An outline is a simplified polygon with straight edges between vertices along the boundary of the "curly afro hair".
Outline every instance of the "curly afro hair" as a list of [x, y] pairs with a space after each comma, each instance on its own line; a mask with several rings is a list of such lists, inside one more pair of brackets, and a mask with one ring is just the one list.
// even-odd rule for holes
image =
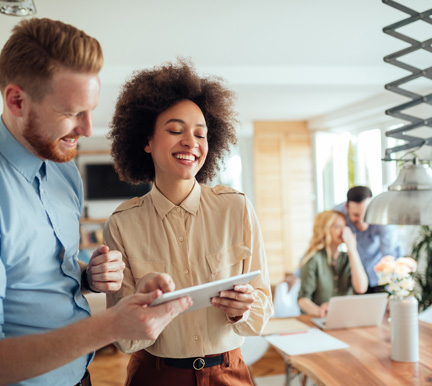
[[122, 180], [134, 183], [140, 183], [154, 181], [155, 171], [152, 156], [143, 150], [153, 136], [156, 119], [164, 111], [175, 104], [183, 100], [190, 100], [200, 107], [206, 121], [208, 132], [208, 155], [203, 166], [196, 176], [197, 181], [206, 182], [214, 178], [219, 168], [219, 162], [229, 150], [230, 146], [236, 144], [235, 124], [237, 123], [233, 109], [235, 94], [223, 86], [221, 78], [215, 77], [202, 78], [198, 76], [192, 64], [184, 59], [178, 59], [178, 63], [167, 63], [155, 68], [136, 72], [123, 86], [116, 104], [114, 115], [111, 122], [108, 138], [112, 140], [112, 148], [111, 152], [116, 170]]

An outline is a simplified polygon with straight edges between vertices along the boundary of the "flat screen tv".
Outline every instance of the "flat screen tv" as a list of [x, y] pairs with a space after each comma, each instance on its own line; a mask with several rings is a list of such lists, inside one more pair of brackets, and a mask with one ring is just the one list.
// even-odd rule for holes
[[113, 164], [109, 163], [105, 163], [103, 164], [86, 164], [85, 169], [86, 195], [86, 199], [90, 200], [126, 199], [138, 196], [142, 196], [151, 190], [151, 183], [146, 183], [135, 185], [120, 180], [114, 168]]

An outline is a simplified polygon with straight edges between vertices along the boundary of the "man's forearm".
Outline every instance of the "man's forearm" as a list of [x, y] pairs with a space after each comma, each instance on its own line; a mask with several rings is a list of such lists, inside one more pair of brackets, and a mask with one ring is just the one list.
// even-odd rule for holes
[[113, 335], [106, 326], [112, 325], [106, 312], [51, 332], [20, 337], [7, 338], [0, 341], [0, 386], [11, 384], [49, 372], [114, 341]]

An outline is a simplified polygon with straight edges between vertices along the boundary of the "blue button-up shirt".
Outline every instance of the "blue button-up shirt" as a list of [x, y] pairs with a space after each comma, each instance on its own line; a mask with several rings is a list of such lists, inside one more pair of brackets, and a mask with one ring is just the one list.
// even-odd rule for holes
[[346, 213], [347, 224], [355, 235], [356, 236], [358, 252], [368, 277], [370, 287], [376, 287], [378, 284], [378, 277], [374, 270], [374, 267], [383, 256], [390, 255], [397, 257], [402, 256], [398, 233], [397, 229], [395, 225], [381, 225], [369, 224], [367, 231], [359, 231], [356, 227], [350, 220], [345, 207], [345, 203], [342, 203], [335, 206], [334, 209]]
[[[11, 134], [0, 118], [0, 339], [45, 332], [62, 327], [89, 316], [90, 310], [80, 290], [80, 270], [77, 260], [79, 241], [79, 219], [83, 202], [82, 182], [74, 162], [58, 163], [40, 160], [25, 149]], [[46, 374], [18, 383], [18, 385], [74, 385], [80, 381], [93, 355], [89, 354]]]

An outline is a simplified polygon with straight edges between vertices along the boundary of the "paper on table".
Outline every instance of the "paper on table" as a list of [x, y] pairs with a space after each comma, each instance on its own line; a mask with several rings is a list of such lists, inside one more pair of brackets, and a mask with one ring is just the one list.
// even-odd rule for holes
[[260, 335], [268, 335], [284, 333], [289, 332], [303, 331], [309, 329], [311, 327], [300, 321], [295, 318], [271, 318], [268, 323], [264, 329], [263, 333]]
[[264, 337], [269, 343], [289, 355], [299, 355], [332, 350], [347, 348], [349, 345], [315, 328], [311, 328], [304, 331], [278, 335], [273, 335]]

